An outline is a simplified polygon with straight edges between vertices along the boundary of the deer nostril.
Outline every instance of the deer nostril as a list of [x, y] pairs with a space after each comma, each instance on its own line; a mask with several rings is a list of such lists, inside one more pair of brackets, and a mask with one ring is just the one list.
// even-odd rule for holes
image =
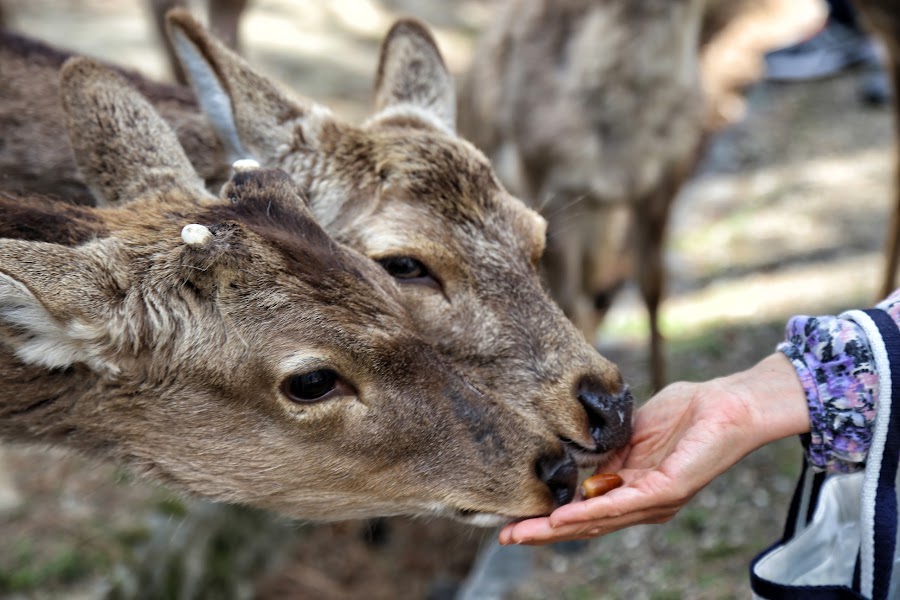
[[555, 455], [544, 455], [536, 461], [536, 471], [538, 478], [548, 486], [557, 506], [561, 506], [570, 502], [574, 497], [578, 476], [578, 468], [572, 456], [567, 451], [563, 456]]
[[597, 452], [604, 452], [621, 447], [627, 442], [631, 434], [631, 420], [633, 405], [633, 399], [628, 386], [623, 386], [618, 393], [610, 394], [606, 389], [591, 378], [584, 378], [578, 386], [577, 397], [588, 415], [588, 424], [591, 436], [595, 443]]

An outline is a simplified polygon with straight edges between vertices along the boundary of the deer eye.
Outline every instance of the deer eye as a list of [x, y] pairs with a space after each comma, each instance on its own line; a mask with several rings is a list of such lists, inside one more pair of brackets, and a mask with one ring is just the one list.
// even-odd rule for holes
[[439, 287], [436, 279], [422, 262], [414, 258], [406, 256], [378, 258], [377, 262], [393, 277], [403, 282], [414, 283], [423, 283], [432, 285]]
[[283, 392], [291, 400], [298, 403], [309, 403], [325, 399], [331, 392], [335, 390], [339, 380], [339, 376], [335, 371], [328, 369], [321, 369], [306, 373], [289, 376], [282, 385]]

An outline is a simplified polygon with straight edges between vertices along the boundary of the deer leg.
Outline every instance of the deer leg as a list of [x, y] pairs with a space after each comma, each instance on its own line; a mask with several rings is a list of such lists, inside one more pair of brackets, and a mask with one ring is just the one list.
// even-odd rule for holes
[[208, 17], [211, 29], [226, 45], [235, 50], [239, 50], [239, 25], [242, 14], [246, 8], [249, 0], [208, 0]]
[[186, 6], [186, 0], [148, 0], [148, 6], [152, 13], [158, 36], [164, 45], [171, 72], [176, 80], [183, 85], [187, 83], [186, 77], [166, 31], [165, 15], [172, 8]]
[[[900, 254], [900, 144], [900, 101], [900, 57], [892, 54], [887, 61], [892, 83], [892, 93], [893, 115], [895, 130], [895, 142], [894, 146], [895, 158], [895, 168], [893, 189], [894, 205], [886, 234], [885, 249], [885, 266], [880, 291], [879, 300], [885, 298], [893, 292], [896, 286], [896, 276]], [[892, 48], [893, 44], [887, 44], [888, 48]]]
[[891, 294], [895, 290], [898, 264], [900, 260], [900, 9], [895, 1], [887, 0], [857, 0], [853, 3], [859, 10], [865, 23], [882, 41], [887, 54], [885, 68], [891, 80], [893, 114], [895, 133], [894, 145], [895, 159], [895, 168], [893, 188], [894, 204], [885, 238], [885, 267], [879, 292], [879, 300]]
[[[209, 0], [207, 9], [210, 28], [225, 44], [232, 48], [237, 49], [240, 18], [250, 0]], [[187, 6], [186, 0], [148, 0], [149, 7], [152, 13], [157, 31], [164, 45], [171, 71], [176, 80], [183, 85], [187, 83], [185, 74], [171, 44], [166, 30], [165, 15], [171, 8]]]
[[637, 273], [641, 292], [648, 313], [650, 336], [649, 345], [651, 385], [656, 392], [665, 385], [665, 363], [663, 341], [659, 319], [659, 309], [665, 287], [664, 247], [669, 208], [675, 191], [666, 187], [652, 195], [648, 202], [637, 204], [635, 208], [635, 239], [637, 246]]
[[543, 267], [548, 287], [553, 298], [567, 316], [583, 334], [587, 340], [591, 341], [596, 332], [596, 323], [590, 303], [584, 289], [582, 279], [584, 247], [590, 242], [584, 239], [577, 214], [567, 202], [569, 197], [561, 193], [559, 205], [566, 208], [561, 210], [552, 205], [547, 212], [548, 224], [546, 246], [543, 258]]

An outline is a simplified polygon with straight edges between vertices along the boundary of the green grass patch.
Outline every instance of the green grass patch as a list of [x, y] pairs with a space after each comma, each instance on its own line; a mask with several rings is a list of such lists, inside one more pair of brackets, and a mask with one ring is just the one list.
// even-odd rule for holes
[[159, 500], [157, 507], [159, 511], [168, 516], [180, 519], [185, 517], [188, 511], [186, 505], [178, 496], [170, 495]]
[[81, 580], [104, 567], [108, 561], [99, 553], [81, 548], [69, 547], [62, 548], [48, 558], [39, 557], [31, 544], [26, 540], [19, 540], [15, 543], [15, 549], [10, 564], [0, 565], [0, 592], [24, 592], [38, 588], [66, 585]]

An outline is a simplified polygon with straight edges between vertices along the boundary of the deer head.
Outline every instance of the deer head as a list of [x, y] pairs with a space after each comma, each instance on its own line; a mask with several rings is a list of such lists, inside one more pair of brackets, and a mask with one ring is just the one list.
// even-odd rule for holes
[[185, 10], [169, 12], [170, 35], [202, 107], [233, 157], [249, 157], [287, 171], [308, 193], [312, 212], [329, 233], [380, 264], [399, 284], [401, 301], [409, 310], [418, 330], [441, 354], [472, 377], [476, 385], [495, 394], [521, 414], [549, 423], [582, 465], [595, 464], [628, 439], [630, 431], [631, 397], [616, 367], [595, 352], [546, 294], [537, 271], [544, 244], [546, 221], [504, 190], [484, 155], [455, 134], [455, 103], [453, 81], [428, 30], [416, 21], [400, 20], [383, 42], [375, 89], [375, 114], [359, 126], [342, 121], [324, 107], [285, 92], [212, 37]]
[[0, 197], [0, 432], [4, 437], [55, 443], [117, 460], [164, 483], [211, 498], [254, 505], [313, 520], [401, 514], [449, 516], [484, 525], [545, 512], [572, 498], [577, 470], [553, 426], [471, 384], [420, 338], [402, 303], [400, 286], [378, 264], [335, 242], [313, 219], [298, 185], [278, 170], [239, 170], [217, 199], [207, 192], [167, 126], [142, 97], [111, 71], [87, 59], [73, 59], [63, 67], [61, 88], [73, 144], [86, 180], [107, 207], [91, 208], [34, 198]]

